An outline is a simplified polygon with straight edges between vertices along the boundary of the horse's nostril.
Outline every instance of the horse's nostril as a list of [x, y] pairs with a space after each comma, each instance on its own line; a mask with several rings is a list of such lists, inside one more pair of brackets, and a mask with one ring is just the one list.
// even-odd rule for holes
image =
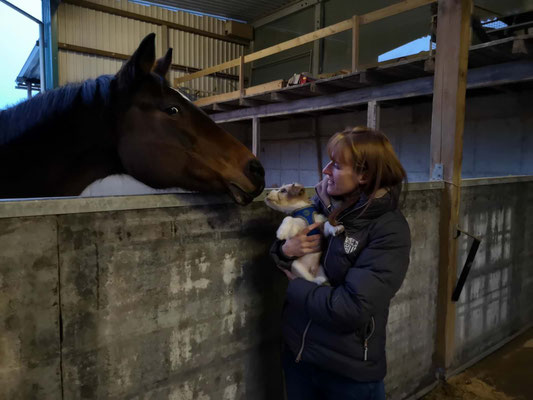
[[265, 172], [263, 167], [259, 161], [255, 159], [252, 159], [247, 165], [247, 171], [248, 171], [250, 175], [256, 179], [258, 178], [262, 180], [265, 176]]

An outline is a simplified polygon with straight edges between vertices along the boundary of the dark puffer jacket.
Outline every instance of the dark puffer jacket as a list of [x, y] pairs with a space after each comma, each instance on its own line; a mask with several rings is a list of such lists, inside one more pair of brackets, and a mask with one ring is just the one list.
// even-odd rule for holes
[[[286, 344], [297, 358], [360, 382], [377, 381], [386, 376], [385, 336], [390, 301], [401, 286], [407, 270], [411, 243], [408, 223], [397, 207], [398, 199], [397, 191], [393, 190], [380, 198], [373, 200], [362, 216], [358, 216], [364, 208], [364, 199], [345, 211], [337, 218], [344, 226], [346, 232], [327, 240], [321, 261], [332, 286], [320, 286], [300, 278], [290, 281], [283, 316], [283, 336]], [[323, 181], [316, 186], [317, 195], [312, 199], [323, 214], [329, 215], [332, 205]], [[281, 248], [284, 241], [276, 241], [271, 250], [271, 256], [279, 266], [290, 268], [291, 261], [283, 256]]]

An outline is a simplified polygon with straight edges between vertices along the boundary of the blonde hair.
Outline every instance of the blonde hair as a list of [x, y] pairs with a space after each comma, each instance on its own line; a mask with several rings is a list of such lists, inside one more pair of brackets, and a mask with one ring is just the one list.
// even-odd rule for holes
[[398, 187], [398, 196], [401, 189], [400, 184], [406, 180], [407, 175], [396, 154], [389, 140], [383, 132], [363, 126], [358, 126], [353, 128], [348, 128], [333, 135], [328, 141], [327, 150], [330, 158], [349, 164], [351, 163], [358, 174], [364, 175], [366, 183], [360, 185], [359, 191], [345, 200], [345, 204], [332, 214], [332, 223], [342, 211], [358, 201], [361, 193], [365, 194], [370, 200], [361, 214], [365, 211], [379, 189]]

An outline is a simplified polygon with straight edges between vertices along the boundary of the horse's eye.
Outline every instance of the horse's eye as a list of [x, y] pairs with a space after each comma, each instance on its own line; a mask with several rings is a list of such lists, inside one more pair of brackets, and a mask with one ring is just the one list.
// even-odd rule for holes
[[165, 109], [165, 112], [169, 115], [173, 115], [179, 113], [179, 109], [177, 107], [173, 106]]

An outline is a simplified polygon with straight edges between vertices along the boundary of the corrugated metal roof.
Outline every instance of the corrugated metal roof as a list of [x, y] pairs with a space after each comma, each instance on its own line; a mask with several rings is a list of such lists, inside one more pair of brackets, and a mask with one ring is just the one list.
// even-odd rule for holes
[[218, 16], [247, 22], [249, 23], [267, 15], [289, 4], [294, 2], [294, 0], [269, 0], [265, 1], [249, 0], [152, 0], [148, 1], [141, 1], [144, 3], [150, 3], [163, 6], [182, 9], [189, 10], [214, 16]]

